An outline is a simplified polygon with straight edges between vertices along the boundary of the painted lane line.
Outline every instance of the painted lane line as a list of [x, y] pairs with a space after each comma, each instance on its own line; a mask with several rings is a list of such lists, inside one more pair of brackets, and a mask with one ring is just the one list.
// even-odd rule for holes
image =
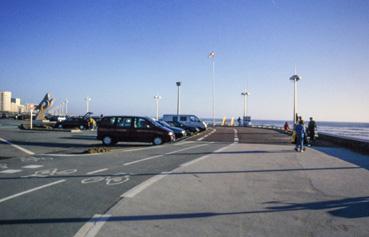
[[27, 166], [22, 166], [22, 168], [29, 169], [34, 169], [43, 167], [43, 165], [25, 165]]
[[131, 162], [124, 163], [123, 165], [126, 166], [138, 163], [149, 160], [159, 158], [165, 156], [163, 155], [157, 155], [153, 156], [145, 158]]
[[106, 215], [95, 214], [86, 224], [84, 224], [81, 228], [74, 236], [75, 237], [92, 237], [97, 235], [97, 234], [104, 224], [111, 216], [111, 215], [104, 214]]
[[192, 149], [204, 146], [206, 146], [209, 144], [199, 144], [201, 145], [197, 145], [181, 149], [171, 152], [165, 153], [165, 155], [169, 155], [177, 153], [183, 151]]
[[216, 132], [216, 129], [214, 129], [214, 130], [210, 132], [202, 137], [198, 138], [197, 141], [201, 141], [211, 135]]
[[44, 185], [31, 189], [15, 194], [4, 198], [0, 199], [0, 203], [4, 202], [11, 199], [24, 195], [38, 190], [52, 186], [57, 184], [62, 183], [66, 181], [64, 178], [63, 180], [61, 180]]
[[194, 164], [209, 157], [210, 156], [223, 151], [224, 150], [228, 148], [232, 145], [234, 144], [231, 144], [229, 145], [216, 150], [211, 154], [205, 155], [201, 157], [188, 162], [181, 165], [179, 166], [182, 167], [186, 167]]
[[127, 166], [129, 166], [130, 165], [139, 163], [145, 161], [160, 158], [166, 156], [164, 155], [169, 155], [174, 154], [179, 152], [196, 148], [203, 146], [209, 145], [207, 144], [199, 144], [201, 145], [197, 145], [181, 149], [171, 152], [166, 153], [163, 155], [157, 155], [149, 157], [134, 161], [125, 163], [122, 165]]
[[0, 173], [7, 174], [11, 174], [20, 172], [23, 170], [15, 169], [9, 169], [1, 171], [0, 172]]
[[0, 137], [0, 141], [1, 141], [19, 150], [24, 152], [25, 153], [31, 155], [32, 155], [36, 154], [31, 151], [21, 147], [10, 142]]
[[109, 168], [105, 168], [101, 169], [89, 172], [86, 174], [89, 175], [99, 173], [105, 171], [109, 170], [107, 169]]
[[145, 189], [155, 183], [167, 176], [167, 175], [171, 173], [172, 172], [162, 172], [158, 175], [156, 175], [152, 177], [140, 184], [129, 190], [121, 195], [122, 198], [132, 198]]

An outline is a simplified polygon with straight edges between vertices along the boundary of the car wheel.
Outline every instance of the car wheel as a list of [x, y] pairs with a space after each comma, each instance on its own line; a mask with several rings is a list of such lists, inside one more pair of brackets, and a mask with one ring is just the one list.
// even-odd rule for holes
[[103, 144], [108, 146], [113, 144], [114, 143], [112, 139], [110, 138], [112, 137], [106, 136], [102, 139]]
[[156, 137], [155, 139], [154, 137], [153, 144], [156, 145], [160, 145], [164, 142], [163, 141], [161, 137]]
[[80, 130], [83, 130], [85, 128], [84, 125], [80, 125], [79, 129], [80, 127]]

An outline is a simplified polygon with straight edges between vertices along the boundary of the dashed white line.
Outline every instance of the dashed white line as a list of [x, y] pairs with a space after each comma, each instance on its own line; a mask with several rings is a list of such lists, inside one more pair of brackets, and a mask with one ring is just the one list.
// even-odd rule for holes
[[89, 175], [99, 173], [105, 171], [109, 170], [107, 169], [109, 168], [105, 168], [101, 169], [89, 172], [86, 174]]
[[96, 235], [102, 227], [104, 224], [111, 216], [106, 214], [104, 215], [97, 214], [93, 216], [90, 221], [89, 221], [84, 225], [82, 227], [74, 236], [75, 237], [91, 237], [96, 236]]
[[22, 168], [29, 169], [34, 169], [43, 167], [43, 165], [25, 165], [27, 166], [22, 166]]
[[188, 147], [171, 152], [166, 153], [162, 155], [158, 155], [152, 156], [138, 160], [130, 162], [125, 163], [122, 165], [126, 166], [139, 163], [145, 161], [160, 158], [166, 156], [164, 155], [169, 155], [174, 154], [179, 152], [196, 148], [203, 146], [209, 145], [207, 144], [199, 144], [201, 145], [197, 145], [189, 147]]
[[234, 129], [234, 143], [238, 143], [239, 142], [238, 133], [237, 129]]
[[25, 153], [31, 155], [32, 155], [36, 154], [31, 151], [21, 147], [10, 142], [0, 137], [0, 141], [1, 141], [12, 146], [13, 147], [24, 152]]
[[15, 169], [9, 169], [1, 171], [0, 172], [0, 173], [7, 174], [11, 174], [20, 172], [23, 170]]
[[1, 203], [14, 198], [27, 194], [41, 189], [55, 185], [66, 181], [64, 178], [63, 180], [61, 180], [44, 185], [31, 189], [15, 194], [4, 198], [0, 199], [0, 203]]

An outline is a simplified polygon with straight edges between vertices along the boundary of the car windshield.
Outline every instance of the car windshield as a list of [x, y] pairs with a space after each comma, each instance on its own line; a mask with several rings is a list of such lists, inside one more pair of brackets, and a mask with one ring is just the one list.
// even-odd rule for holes
[[158, 123], [159, 123], [163, 126], [171, 127], [171, 125], [164, 121], [158, 121]]
[[149, 120], [151, 123], [158, 127], [162, 127], [164, 126], [160, 124], [160, 123], [149, 117], [145, 117], [145, 119]]

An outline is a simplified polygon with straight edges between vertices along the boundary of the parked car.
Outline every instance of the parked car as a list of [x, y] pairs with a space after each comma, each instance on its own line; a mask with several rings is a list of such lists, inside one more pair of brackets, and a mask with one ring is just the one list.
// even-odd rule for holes
[[165, 127], [173, 131], [176, 137], [177, 138], [181, 138], [186, 136], [187, 135], [185, 130], [181, 128], [171, 126], [171, 125], [164, 121], [157, 121], [158, 123], [164, 127]]
[[180, 128], [185, 130], [187, 134], [191, 135], [195, 133], [197, 133], [201, 130], [195, 126], [191, 125], [186, 125], [177, 121], [168, 121], [170, 122], [166, 122], [173, 127], [175, 127]]
[[59, 121], [55, 124], [55, 128], [77, 128], [82, 129], [80, 130], [86, 129], [89, 127], [88, 124], [88, 118], [83, 117], [79, 116], [81, 117], [70, 117], [65, 120], [61, 121]]
[[97, 139], [102, 141], [103, 144], [108, 146], [109, 145], [115, 144], [118, 142], [149, 142], [155, 145], [159, 145], [165, 142], [171, 142], [175, 140], [175, 136], [173, 132], [167, 128], [163, 127], [152, 119], [147, 117], [131, 116], [107, 116], [103, 117], [97, 130]]
[[172, 122], [176, 121], [181, 123], [187, 126], [194, 126], [198, 128], [202, 131], [206, 130], [207, 128], [207, 124], [199, 119], [197, 116], [193, 115], [188, 115], [182, 114], [177, 116], [175, 113], [175, 115], [171, 114], [165, 114], [167, 115], [163, 115], [162, 121], [163, 120], [167, 122]]

